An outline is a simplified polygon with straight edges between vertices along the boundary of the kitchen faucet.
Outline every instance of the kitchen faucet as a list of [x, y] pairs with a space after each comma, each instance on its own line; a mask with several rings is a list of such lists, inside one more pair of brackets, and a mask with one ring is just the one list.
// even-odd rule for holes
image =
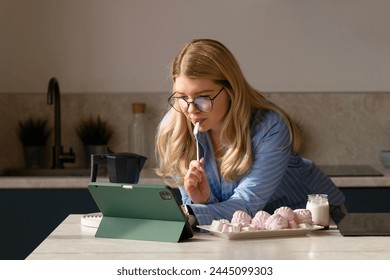
[[63, 153], [63, 148], [61, 144], [61, 128], [60, 97], [60, 93], [59, 84], [57, 79], [53, 77], [50, 79], [48, 88], [47, 99], [47, 104], [52, 105], [53, 103], [53, 97], [54, 99], [54, 126], [55, 136], [53, 150], [53, 163], [52, 168], [57, 169], [64, 168], [63, 163], [66, 162], [75, 162], [75, 155], [71, 147], [68, 153]]

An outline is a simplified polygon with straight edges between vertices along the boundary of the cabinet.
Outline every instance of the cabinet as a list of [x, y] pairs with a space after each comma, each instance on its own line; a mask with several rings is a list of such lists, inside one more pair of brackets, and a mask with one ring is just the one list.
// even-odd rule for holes
[[0, 259], [7, 259], [12, 260], [25, 259], [55, 228], [70, 214], [83, 214], [99, 211], [88, 190], [89, 189], [0, 189], [0, 215], [1, 219], [0, 228]]

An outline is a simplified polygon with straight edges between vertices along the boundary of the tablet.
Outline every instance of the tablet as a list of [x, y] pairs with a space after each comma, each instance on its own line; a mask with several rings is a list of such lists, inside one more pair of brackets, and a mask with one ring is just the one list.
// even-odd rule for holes
[[177, 242], [191, 238], [193, 235], [193, 231], [181, 209], [180, 203], [175, 198], [173, 191], [170, 187], [162, 185], [130, 184], [90, 182], [88, 188], [92, 196], [103, 215], [102, 219], [96, 233], [95, 237], [115, 238], [141, 240], [173, 242]]
[[339, 222], [338, 226], [340, 233], [344, 236], [390, 236], [390, 213], [347, 213], [345, 217]]

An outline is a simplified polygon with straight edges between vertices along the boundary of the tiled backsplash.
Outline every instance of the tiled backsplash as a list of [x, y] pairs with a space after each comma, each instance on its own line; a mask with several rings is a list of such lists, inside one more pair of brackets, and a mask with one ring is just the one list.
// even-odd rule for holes
[[[303, 130], [303, 155], [314, 160], [318, 164], [368, 164], [380, 169], [385, 168], [380, 164], [379, 154], [380, 150], [390, 150], [390, 93], [363, 92], [353, 93], [321, 92], [311, 93], [289, 93], [266, 93], [265, 95], [289, 112], [300, 124]], [[130, 104], [140, 102], [146, 103], [147, 137], [146, 141], [149, 148], [149, 166], [154, 165], [154, 135], [159, 121], [168, 107], [167, 103], [168, 93], [151, 93], [73, 94], [61, 93], [62, 144], [66, 152], [72, 147], [76, 155], [76, 162], [72, 164], [66, 164], [67, 167], [85, 167], [83, 146], [75, 131], [78, 121], [86, 117], [99, 115], [113, 125], [114, 134], [109, 143], [112, 150], [119, 152], [128, 151], [128, 128], [132, 115]], [[1, 149], [0, 170], [11, 168], [21, 168], [24, 164], [21, 144], [16, 136], [17, 122], [30, 116], [39, 117], [47, 117], [52, 128], [54, 119], [54, 106], [46, 104], [46, 93], [27, 94], [0, 94], [0, 109], [1, 113], [0, 126], [0, 143]], [[51, 148], [53, 144], [54, 133], [52, 133], [47, 145], [46, 160], [46, 166], [51, 167]]]

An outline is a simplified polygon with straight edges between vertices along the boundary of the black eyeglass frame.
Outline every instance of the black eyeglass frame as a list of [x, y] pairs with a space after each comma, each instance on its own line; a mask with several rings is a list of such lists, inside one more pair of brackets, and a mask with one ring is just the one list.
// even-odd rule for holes
[[[168, 99], [168, 103], [172, 108], [178, 112], [187, 112], [189, 108], [190, 104], [193, 104], [197, 110], [207, 113], [211, 111], [213, 109], [213, 105], [214, 101], [220, 94], [225, 88], [226, 87], [222, 87], [220, 91], [212, 98], [208, 96], [201, 97], [197, 97], [191, 102], [186, 101], [183, 96], [181, 97], [175, 97], [173, 96], [177, 93], [175, 91]], [[209, 111], [204, 111], [199, 108], [198, 107], [195, 102], [196, 98], [197, 100], [198, 98], [205, 99], [209, 99], [210, 103], [211, 103], [211, 107]], [[187, 103], [187, 107], [186, 110], [177, 110], [174, 106], [172, 100], [173, 99], [180, 99], [186, 102]]]

